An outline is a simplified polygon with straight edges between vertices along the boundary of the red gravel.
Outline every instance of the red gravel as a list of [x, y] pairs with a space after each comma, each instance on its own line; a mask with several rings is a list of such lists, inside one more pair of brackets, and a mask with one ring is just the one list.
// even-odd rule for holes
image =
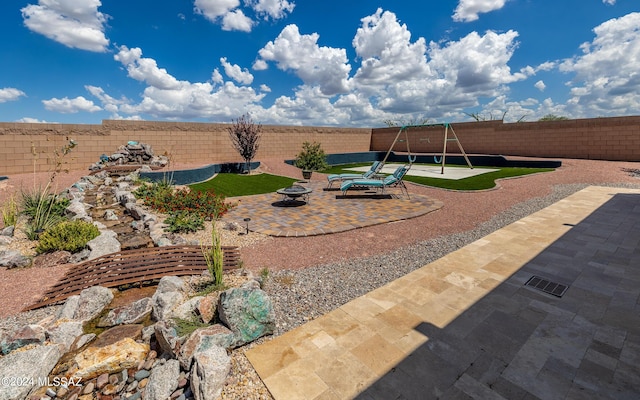
[[[562, 167], [553, 172], [500, 181], [497, 189], [479, 192], [456, 192], [408, 185], [410, 192], [428, 195], [443, 202], [445, 206], [439, 210], [417, 218], [399, 222], [374, 226], [337, 234], [299, 238], [277, 238], [242, 249], [242, 258], [246, 267], [256, 271], [267, 266], [270, 270], [303, 268], [346, 259], [375, 255], [443, 235], [466, 231], [520, 202], [549, 194], [554, 185], [576, 183], [598, 184], [607, 183], [640, 183], [638, 179], [625, 172], [624, 168], [640, 168], [639, 163], [565, 159]], [[40, 297], [47, 287], [61, 277], [66, 270], [65, 266], [45, 269], [35, 268], [12, 270], [0, 269], [0, 317], [16, 314]], [[10, 194], [25, 188], [33, 188], [33, 174], [11, 175], [9, 180], [0, 181], [0, 201], [4, 202]], [[263, 160], [262, 171], [300, 178], [300, 170], [277, 160]], [[60, 174], [56, 181], [58, 188], [69, 187], [88, 171], [73, 171], [68, 174]], [[37, 180], [46, 183], [49, 174], [37, 174]], [[321, 174], [314, 173], [314, 181], [327, 179]], [[199, 166], [181, 164], [173, 167], [179, 169]]]

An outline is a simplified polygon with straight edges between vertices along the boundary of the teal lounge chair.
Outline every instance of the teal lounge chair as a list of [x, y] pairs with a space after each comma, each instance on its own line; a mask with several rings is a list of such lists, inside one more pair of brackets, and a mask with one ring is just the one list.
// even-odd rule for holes
[[386, 187], [400, 187], [401, 191], [406, 193], [409, 198], [409, 194], [407, 189], [403, 182], [403, 178], [410, 169], [410, 165], [403, 165], [405, 166], [398, 167], [393, 174], [388, 176], [381, 180], [377, 179], [359, 179], [347, 180], [342, 183], [341, 188], [343, 195], [346, 195], [347, 191], [352, 188], [373, 188], [377, 190], [381, 190], [383, 194]]
[[369, 179], [374, 177], [382, 168], [384, 164], [380, 161], [375, 161], [371, 166], [369, 170], [363, 174], [343, 173], [345, 174], [332, 174], [327, 177], [329, 183], [328, 184], [327, 188], [331, 188], [334, 182], [357, 179]]

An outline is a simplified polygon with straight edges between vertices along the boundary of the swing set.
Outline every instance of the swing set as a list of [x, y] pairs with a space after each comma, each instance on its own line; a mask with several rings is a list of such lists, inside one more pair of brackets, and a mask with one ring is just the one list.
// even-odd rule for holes
[[[401, 141], [405, 141], [407, 146], [407, 152], [409, 164], [410, 167], [416, 160], [417, 156], [412, 154], [410, 148], [408, 132], [409, 128], [431, 127], [438, 126], [444, 127], [444, 141], [443, 149], [439, 160], [435, 154], [434, 157], [434, 162], [437, 164], [441, 164], [441, 174], [444, 174], [445, 163], [448, 143], [455, 141], [469, 168], [474, 169], [458, 138], [453, 128], [450, 123], [438, 123], [434, 124], [406, 125], [401, 127], [385, 156], [382, 162], [383, 166], [397, 142]], [[405, 137], [404, 139], [399, 139], [404, 131]], [[430, 140], [426, 138], [421, 140]], [[451, 136], [448, 135], [450, 130]]]

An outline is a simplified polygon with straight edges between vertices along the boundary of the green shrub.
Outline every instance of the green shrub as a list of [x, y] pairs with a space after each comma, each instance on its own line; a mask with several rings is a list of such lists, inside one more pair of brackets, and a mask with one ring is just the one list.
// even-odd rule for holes
[[185, 319], [179, 318], [172, 318], [176, 331], [177, 336], [180, 337], [187, 336], [194, 332], [197, 329], [209, 326], [209, 324], [205, 323], [195, 314], [191, 314], [189, 318]]
[[204, 219], [199, 213], [192, 213], [182, 210], [180, 211], [172, 211], [164, 221], [168, 226], [167, 231], [174, 233], [183, 233], [196, 232], [204, 227]]
[[324, 151], [321, 147], [321, 144], [317, 142], [309, 143], [311, 142], [304, 142], [302, 146], [302, 151], [295, 157], [294, 165], [298, 168], [305, 170], [316, 171], [326, 169], [328, 165]]
[[39, 235], [39, 242], [36, 248], [36, 252], [40, 254], [60, 250], [64, 250], [73, 253], [84, 249], [89, 241], [97, 237], [100, 233], [98, 228], [91, 223], [79, 220], [61, 222]]
[[207, 220], [214, 220], [221, 216], [229, 210], [230, 206], [226, 204], [224, 196], [218, 195], [210, 191], [205, 192], [183, 189], [173, 190], [170, 184], [163, 182], [159, 182], [148, 185], [143, 185], [134, 191], [134, 195], [138, 198], [142, 200], [145, 205], [159, 212], [168, 214], [180, 211], [184, 211], [190, 214], [197, 214]]

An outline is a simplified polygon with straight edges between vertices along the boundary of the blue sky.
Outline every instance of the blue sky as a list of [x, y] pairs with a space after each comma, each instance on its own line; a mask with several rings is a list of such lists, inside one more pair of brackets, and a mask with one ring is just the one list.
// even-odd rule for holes
[[547, 114], [576, 118], [640, 115], [640, 3], [636, 0], [474, 0], [427, 2], [395, 0], [302, 1], [296, 0], [25, 0], [3, 0], [0, 4], [0, 122], [99, 123], [104, 119], [165, 120], [227, 123], [245, 113], [263, 124], [378, 127], [389, 121], [404, 123], [413, 121], [452, 122], [472, 120], [471, 114], [487, 119], [535, 121]]

